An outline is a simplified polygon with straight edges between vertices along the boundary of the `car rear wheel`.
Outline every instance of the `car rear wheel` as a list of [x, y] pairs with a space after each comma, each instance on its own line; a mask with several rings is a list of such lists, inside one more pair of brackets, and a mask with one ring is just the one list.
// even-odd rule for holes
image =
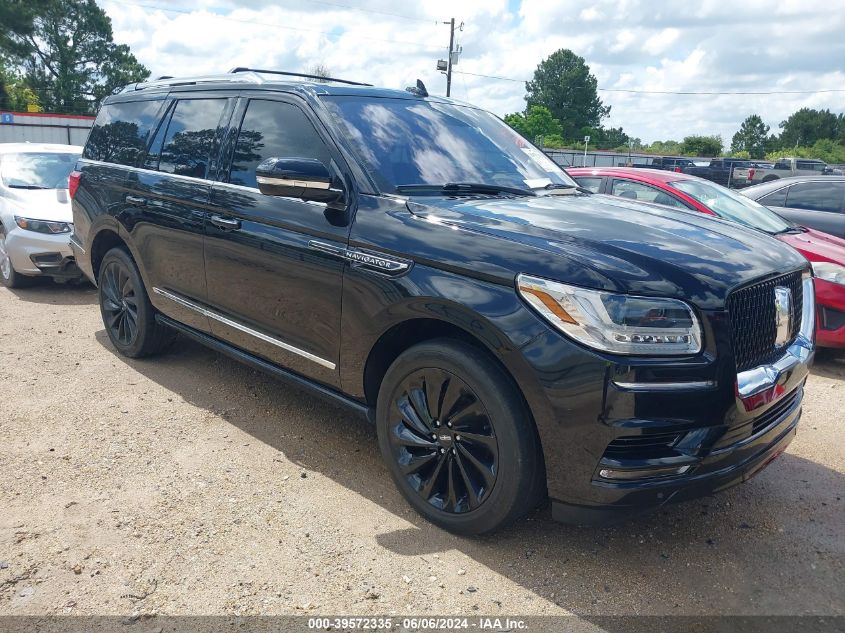
[[495, 530], [513, 521], [536, 505], [545, 491], [539, 441], [530, 415], [517, 389], [504, 373], [485, 353], [465, 343], [442, 339], [417, 345], [402, 353], [388, 369], [380, 390], [377, 407], [377, 426], [381, 452], [401, 493], [420, 514], [446, 530], [462, 534], [481, 534]]
[[0, 228], [0, 283], [9, 288], [21, 288], [30, 286], [35, 282], [35, 277], [26, 276], [16, 272], [9, 256], [7, 249], [5, 232]]
[[114, 248], [107, 252], [101, 263], [98, 276], [98, 295], [101, 312], [106, 331], [113, 345], [122, 355], [134, 358], [146, 356], [160, 352], [172, 340], [173, 334], [169, 329], [155, 321], [155, 310], [151, 304], [136, 264], [127, 251], [121, 248]]

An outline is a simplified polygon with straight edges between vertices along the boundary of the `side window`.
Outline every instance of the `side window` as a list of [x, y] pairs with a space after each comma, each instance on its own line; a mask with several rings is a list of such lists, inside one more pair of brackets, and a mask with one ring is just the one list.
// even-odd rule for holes
[[782, 188], [766, 195], [757, 200], [759, 203], [765, 206], [784, 207], [785, 205], [788, 187], [782, 187]]
[[274, 157], [285, 158], [312, 158], [320, 160], [328, 165], [330, 161], [330, 152], [305, 114], [295, 105], [276, 101], [260, 100], [251, 100], [248, 105], [240, 129], [232, 161], [229, 179], [230, 183], [256, 188], [255, 170], [259, 163], [268, 158]]
[[158, 170], [162, 147], [173, 109], [171, 104], [168, 108], [163, 117], [162, 121], [159, 125], [144, 161], [143, 167], [147, 169]]
[[818, 181], [820, 182], [793, 184], [789, 189], [785, 206], [789, 208], [834, 212], [842, 211], [843, 198], [845, 198], [845, 187], [842, 183]]
[[157, 115], [163, 103], [162, 99], [141, 101], [114, 103], [102, 106], [96, 118], [83, 152], [83, 158], [128, 166], [136, 166], [140, 156], [146, 149], [148, 137], [158, 120]]
[[577, 177], [573, 179], [578, 183], [578, 185], [594, 193], [598, 193], [601, 185], [602, 179], [601, 177]]
[[164, 137], [158, 171], [197, 178], [206, 178], [208, 174], [208, 167], [217, 144], [218, 128], [226, 103], [226, 99], [188, 99], [178, 101], [174, 109]]
[[611, 193], [615, 196], [652, 203], [670, 206], [682, 209], [689, 209], [684, 203], [673, 196], [654, 187], [638, 182], [617, 179], [613, 181]]
[[779, 161], [774, 164], [774, 169], [785, 170], [789, 170], [791, 169], [791, 165], [789, 162], [785, 161]]

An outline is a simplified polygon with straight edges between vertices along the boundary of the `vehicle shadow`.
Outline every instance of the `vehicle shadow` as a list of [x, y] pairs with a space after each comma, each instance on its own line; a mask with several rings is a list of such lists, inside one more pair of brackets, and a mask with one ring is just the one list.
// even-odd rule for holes
[[811, 369], [812, 374], [840, 380], [845, 379], [845, 350], [820, 349], [816, 351], [815, 361]]
[[32, 287], [16, 289], [5, 288], [6, 291], [10, 292], [22, 301], [48, 305], [95, 305], [97, 301], [97, 295], [95, 287], [87, 282], [72, 284], [59, 284], [49, 279], [38, 279]]
[[[610, 631], [625, 630], [631, 623], [602, 621], [604, 616], [642, 614], [647, 615], [790, 614], [841, 614], [845, 609], [845, 590], [839, 581], [845, 561], [845, 500], [845, 474], [821, 464], [787, 452], [752, 481], [715, 496], [674, 506], [608, 528], [584, 528], [552, 523], [545, 507], [500, 532], [480, 538], [465, 538], [446, 533], [414, 514], [393, 485], [378, 452], [374, 427], [338, 408], [185, 339], [179, 339], [168, 354], [152, 360], [130, 360], [117, 355], [103, 330], [96, 339], [123, 363], [196, 406], [221, 416], [229, 423], [279, 451], [302, 468], [322, 474], [410, 523], [410, 527], [386, 533], [374, 533], [374, 541], [397, 556], [406, 557], [409, 574], [421, 557], [455, 549], [525, 589], [537, 598], [551, 602]], [[473, 579], [478, 614], [501, 614], [496, 595], [486, 594], [482, 578]], [[544, 602], [526, 602], [526, 611], [537, 612]], [[287, 416], [273, 416], [274, 411], [287, 411]]]

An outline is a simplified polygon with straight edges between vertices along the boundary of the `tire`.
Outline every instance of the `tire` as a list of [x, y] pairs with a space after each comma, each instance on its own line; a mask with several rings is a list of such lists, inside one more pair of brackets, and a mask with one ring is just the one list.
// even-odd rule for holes
[[5, 231], [0, 227], [0, 282], [3, 286], [14, 289], [30, 287], [36, 282], [36, 277], [22, 275], [16, 271], [6, 250]]
[[478, 535], [496, 530], [515, 520], [537, 505], [545, 493], [544, 471], [538, 436], [529, 412], [512, 381], [484, 352], [468, 344], [448, 339], [439, 339], [417, 345], [403, 352], [387, 370], [379, 392], [376, 417], [380, 450], [395, 483], [408, 502], [429, 521], [451, 532], [464, 535]]
[[98, 275], [98, 296], [102, 318], [107, 333], [113, 345], [121, 355], [132, 358], [137, 358], [152, 355], [160, 352], [172, 341], [173, 335], [169, 329], [156, 322], [155, 317], [156, 312], [150, 301], [136, 264], [128, 252], [119, 246], [107, 252], [102, 261]]

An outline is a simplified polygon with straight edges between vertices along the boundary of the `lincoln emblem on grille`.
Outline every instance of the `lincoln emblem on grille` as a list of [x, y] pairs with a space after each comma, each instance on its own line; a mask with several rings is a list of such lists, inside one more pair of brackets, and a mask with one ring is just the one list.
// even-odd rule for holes
[[775, 341], [776, 348], [785, 346], [788, 342], [791, 331], [792, 305], [792, 297], [791, 290], [786, 287], [778, 286], [774, 288], [776, 334]]

